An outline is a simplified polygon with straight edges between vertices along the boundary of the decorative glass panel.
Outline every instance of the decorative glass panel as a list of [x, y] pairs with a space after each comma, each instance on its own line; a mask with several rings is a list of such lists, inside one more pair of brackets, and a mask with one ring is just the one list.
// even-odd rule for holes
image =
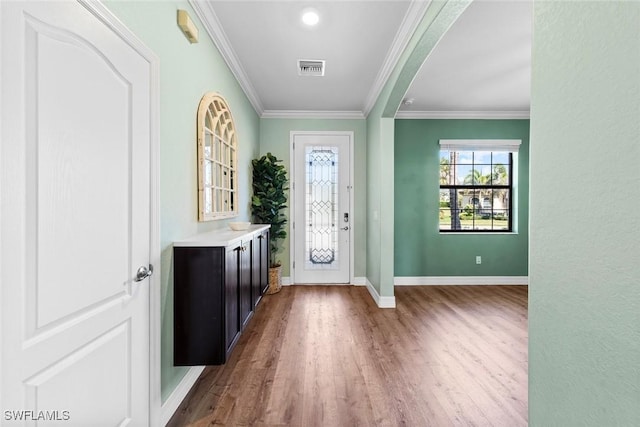
[[212, 190], [207, 188], [204, 194], [205, 194], [205, 205], [208, 210], [211, 210], [212, 208]]
[[213, 179], [212, 162], [208, 160], [205, 160], [205, 187], [210, 188], [212, 185]]
[[306, 165], [306, 179], [305, 216], [307, 220], [306, 229], [306, 242], [305, 247], [307, 268], [333, 269], [338, 268], [338, 147], [307, 147], [305, 155]]
[[213, 137], [212, 133], [207, 130], [205, 130], [205, 158], [210, 159], [212, 158], [212, 143]]

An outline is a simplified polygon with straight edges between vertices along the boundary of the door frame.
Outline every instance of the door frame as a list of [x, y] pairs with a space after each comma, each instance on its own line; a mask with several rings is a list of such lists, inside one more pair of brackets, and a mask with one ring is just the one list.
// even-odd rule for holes
[[290, 166], [289, 170], [291, 186], [289, 191], [290, 197], [289, 214], [290, 272], [290, 284], [296, 284], [294, 263], [296, 247], [295, 242], [295, 208], [296, 204], [295, 195], [295, 156], [294, 147], [295, 137], [299, 135], [328, 136], [347, 136], [348, 140], [350, 161], [349, 162], [349, 205], [348, 209], [350, 217], [349, 226], [349, 284], [353, 284], [354, 280], [354, 256], [355, 252], [354, 231], [355, 224], [354, 205], [354, 135], [354, 131], [290, 131]]
[[[150, 208], [149, 263], [157, 267], [161, 267], [160, 222], [160, 141], [159, 137], [160, 133], [159, 125], [160, 121], [160, 76], [159, 59], [153, 51], [148, 47], [109, 10], [100, 0], [77, 0], [77, 2], [123, 40], [129, 46], [148, 62], [150, 71], [149, 127], [150, 147]], [[156, 273], [148, 278], [149, 294], [149, 406], [148, 410], [150, 425], [160, 425], [161, 397], [161, 301], [161, 268], [156, 269]], [[0, 377], [2, 377], [2, 357], [0, 352]], [[1, 111], [0, 110], [0, 133], [2, 130]], [[2, 292], [0, 292], [0, 307], [2, 303]], [[2, 337], [0, 333], [0, 348], [2, 348]], [[2, 407], [2, 397], [0, 392], [0, 407]], [[0, 315], [0, 331], [3, 326]], [[2, 268], [2, 261], [0, 257], [0, 271]], [[2, 60], [0, 55], [0, 67]]]

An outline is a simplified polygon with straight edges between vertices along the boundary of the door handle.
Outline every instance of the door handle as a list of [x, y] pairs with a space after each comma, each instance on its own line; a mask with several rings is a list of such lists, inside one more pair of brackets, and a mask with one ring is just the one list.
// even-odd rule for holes
[[153, 266], [150, 264], [148, 268], [145, 266], [141, 266], [137, 271], [136, 276], [134, 280], [135, 282], [139, 282], [149, 277], [153, 274]]
[[341, 229], [346, 231], [349, 230], [349, 226], [344, 226], [346, 227], [342, 227]]

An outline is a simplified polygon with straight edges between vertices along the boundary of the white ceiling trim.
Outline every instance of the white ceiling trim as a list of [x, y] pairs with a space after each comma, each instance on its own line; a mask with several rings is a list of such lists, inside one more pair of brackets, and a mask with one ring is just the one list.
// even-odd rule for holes
[[195, 0], [188, 0], [189, 4], [192, 6], [213, 42], [219, 51], [258, 115], [259, 116], [263, 115], [264, 109], [255, 89], [243, 68], [232, 47], [210, 2]]
[[432, 0], [427, 1], [423, 0], [412, 0], [389, 50], [386, 57], [366, 100], [363, 110], [363, 114], [367, 116], [375, 104], [381, 92], [389, 78], [398, 61], [400, 56], [405, 49], [409, 41], [422, 19]]
[[361, 111], [323, 111], [301, 110], [264, 110], [260, 118], [275, 118], [298, 119], [364, 119], [365, 117]]
[[530, 119], [530, 111], [525, 111], [397, 111], [395, 118], [398, 119], [495, 119]]

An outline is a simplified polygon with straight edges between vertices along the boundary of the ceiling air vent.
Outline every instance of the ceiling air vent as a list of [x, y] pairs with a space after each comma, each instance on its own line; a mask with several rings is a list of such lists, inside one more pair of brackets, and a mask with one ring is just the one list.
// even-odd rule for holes
[[298, 74], [301, 76], [324, 76], [325, 66], [325, 60], [298, 60]]

